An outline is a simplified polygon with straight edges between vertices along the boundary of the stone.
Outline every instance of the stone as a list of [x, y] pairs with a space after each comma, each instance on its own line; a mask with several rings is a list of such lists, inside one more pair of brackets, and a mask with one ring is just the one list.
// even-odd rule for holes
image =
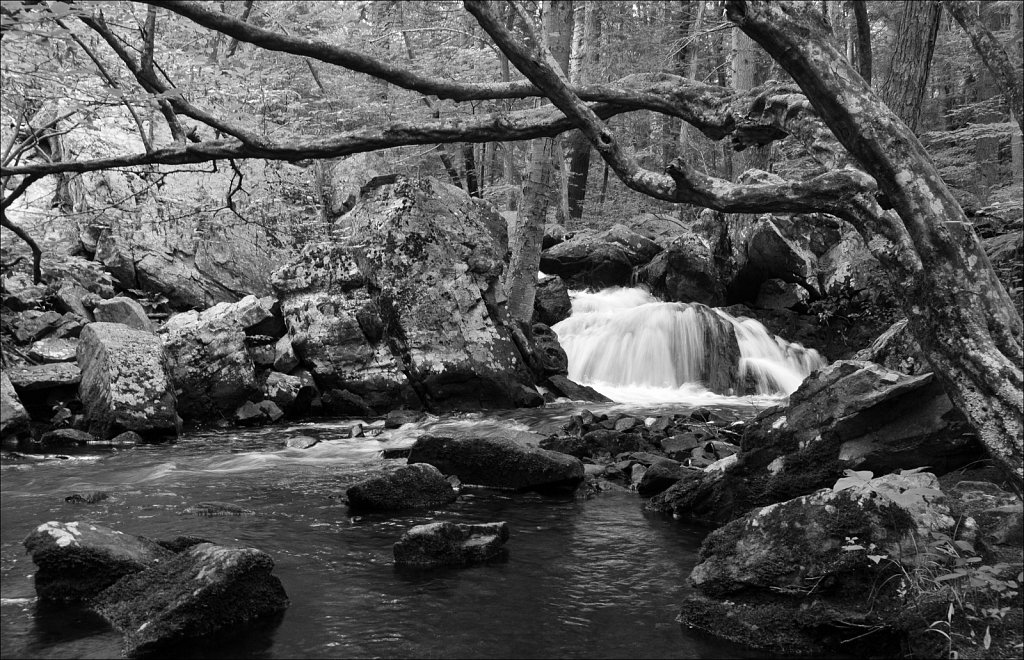
[[255, 367], [258, 369], [263, 369], [272, 367], [276, 358], [276, 349], [274, 344], [262, 344], [258, 345], [248, 345], [247, 349]]
[[22, 344], [30, 344], [46, 335], [54, 333], [61, 323], [62, 317], [59, 313], [52, 311], [27, 310], [18, 314], [12, 319], [13, 333], [18, 342]]
[[[823, 652], [821, 628], [856, 620], [868, 627], [892, 621], [890, 612], [874, 612], [877, 583], [892, 574], [891, 561], [898, 561], [910, 570], [916, 563], [930, 561], [928, 538], [956, 538], [957, 527], [937, 478], [928, 472], [902, 475], [892, 474], [872, 479], [851, 478], [808, 495], [753, 510], [706, 536], [689, 580], [702, 594], [704, 601], [688, 599], [682, 610], [681, 622], [708, 629], [708, 611], [739, 610], [743, 617], [734, 622], [740, 633], [746, 628], [747, 638], [739, 640], [776, 652], [794, 652], [794, 645], [804, 652]], [[814, 602], [807, 615], [801, 614], [812, 597]], [[885, 561], [871, 561], [869, 555], [884, 557]], [[758, 623], [755, 627], [742, 624], [740, 620]], [[757, 635], [750, 635], [752, 627], [761, 630]]]
[[185, 509], [182, 514], [205, 517], [234, 516], [255, 515], [254, 511], [245, 508], [233, 503], [225, 502], [201, 502]]
[[274, 355], [273, 366], [276, 371], [287, 374], [297, 367], [300, 362], [296, 354], [292, 345], [291, 340], [288, 336], [284, 336], [277, 341], [274, 347]]
[[531, 367], [538, 378], [555, 375], [566, 375], [568, 368], [568, 359], [566, 354], [559, 342], [557, 334], [548, 326], [542, 323], [534, 323], [531, 330], [531, 337], [529, 343], [531, 362]]
[[692, 433], [686, 432], [663, 439], [660, 444], [662, 449], [668, 457], [676, 460], [682, 460], [690, 456], [693, 449], [699, 447], [703, 444], [702, 440]]
[[548, 377], [547, 382], [558, 395], [577, 401], [601, 403], [611, 402], [611, 399], [599, 393], [591, 387], [578, 384], [564, 376], [560, 375], [553, 375]]
[[549, 276], [538, 281], [534, 304], [534, 321], [551, 326], [569, 317], [571, 313], [571, 302], [564, 281], [559, 276]]
[[91, 308], [87, 307], [84, 301], [88, 299], [91, 293], [77, 282], [63, 282], [54, 295], [54, 305], [57, 310], [63, 313], [73, 313], [89, 323], [95, 320]]
[[109, 499], [109, 494], [103, 491], [91, 491], [84, 493], [75, 493], [64, 498], [65, 502], [72, 503], [95, 504]]
[[646, 265], [638, 269], [636, 276], [637, 282], [648, 285], [654, 295], [671, 302], [697, 302], [714, 307], [724, 305], [726, 301], [726, 291], [723, 281], [723, 273], [718, 264], [715, 253], [709, 241], [693, 232], [688, 231], [677, 237], [663, 252], [657, 255]]
[[9, 367], [4, 370], [16, 391], [22, 394], [35, 391], [56, 388], [76, 386], [81, 382], [82, 374], [77, 364], [67, 363], [53, 363], [51, 364], [16, 366]]
[[665, 458], [650, 465], [637, 485], [637, 492], [642, 497], [650, 497], [665, 490], [680, 480], [686, 471], [680, 462], [671, 459]]
[[165, 324], [164, 344], [169, 363], [170, 375], [178, 395], [178, 409], [183, 418], [201, 421], [219, 419], [230, 415], [248, 399], [257, 394], [259, 389], [252, 360], [247, 350], [244, 324], [262, 316], [252, 312], [253, 306], [234, 303], [220, 303], [200, 313], [192, 311], [171, 316]]
[[369, 410], [384, 412], [395, 407], [429, 408], [437, 411], [512, 407], [542, 404], [527, 363], [504, 321], [505, 316], [497, 298], [505, 251], [499, 236], [506, 230], [504, 221], [489, 205], [469, 197], [464, 191], [432, 179], [414, 180], [399, 176], [368, 191], [344, 218], [344, 236], [306, 245], [299, 259], [274, 274], [274, 285], [280, 297], [293, 346], [324, 391], [350, 392], [347, 402], [362, 401]]
[[247, 401], [237, 408], [234, 414], [234, 419], [237, 424], [244, 426], [249, 426], [263, 423], [266, 419], [264, 412], [257, 404], [250, 401]]
[[155, 543], [142, 537], [128, 535], [101, 525], [84, 522], [63, 522], [51, 521], [37, 527], [22, 543], [38, 568], [34, 579], [36, 592], [40, 600], [66, 603], [90, 599], [125, 576], [144, 570], [168, 559], [173, 554]]
[[42, 434], [39, 439], [39, 443], [44, 447], [50, 448], [73, 447], [85, 446], [97, 442], [98, 438], [84, 431], [67, 428], [62, 429], [56, 429]]
[[120, 323], [134, 329], [152, 333], [156, 329], [153, 323], [148, 317], [142, 305], [135, 300], [127, 297], [120, 296], [105, 300], [100, 300], [93, 311], [96, 321], [108, 323]]
[[744, 431], [737, 463], [718, 477], [694, 486], [680, 483], [651, 500], [652, 507], [685, 520], [712, 514], [717, 524], [729, 521], [755, 506], [762, 506], [804, 495], [834, 483], [848, 468], [880, 474], [927, 465], [938, 475], [982, 459], [986, 455], [972, 432], [931, 373], [912, 377], [868, 362], [842, 360], [812, 373], [789, 399], [789, 405], [764, 410]]
[[447, 475], [455, 475], [465, 484], [520, 490], [538, 490], [546, 492], [572, 492], [583, 479], [583, 465], [577, 458], [556, 452], [522, 445], [503, 438], [455, 438], [427, 435], [419, 438], [413, 446], [408, 459], [409, 463], [429, 463]]
[[867, 348], [857, 353], [853, 359], [877, 363], [889, 369], [910, 375], [918, 375], [931, 372], [931, 367], [909, 329], [908, 320], [904, 318], [897, 321], [892, 325]]
[[128, 430], [134, 431], [145, 437], [177, 436], [179, 428], [174, 390], [166, 369], [162, 343], [155, 334], [117, 323], [96, 322], [88, 325], [82, 333], [78, 347], [78, 361], [83, 371], [79, 392], [91, 433], [106, 438]]
[[30, 417], [18, 396], [9, 378], [6, 370], [0, 372], [0, 440], [18, 436], [24, 433], [29, 429]]
[[33, 343], [29, 350], [29, 357], [36, 361], [45, 363], [68, 362], [76, 360], [78, 343], [77, 339], [55, 338], [44, 338]]
[[426, 417], [426, 413], [416, 410], [399, 409], [389, 411], [386, 416], [385, 425], [385, 429], [395, 429], [409, 423], [415, 423], [421, 421]]
[[4, 299], [4, 304], [9, 308], [15, 311], [27, 310], [41, 305], [46, 292], [46, 286], [34, 284], [30, 276], [25, 273], [14, 272], [4, 275], [0, 282], [0, 289], [7, 294]]
[[779, 279], [785, 282], [794, 283], [817, 292], [816, 261], [815, 255], [786, 237], [771, 217], [761, 217], [754, 226], [746, 245], [747, 263], [738, 277], [753, 279], [761, 282], [772, 279]]
[[269, 373], [263, 385], [263, 394], [266, 399], [276, 404], [281, 410], [288, 411], [298, 399], [305, 384], [301, 377], [289, 375], [274, 371]]
[[146, 441], [140, 434], [134, 431], [129, 430], [121, 433], [115, 436], [109, 440], [109, 444], [116, 446], [132, 446], [142, 444]]
[[271, 574], [275, 563], [265, 552], [252, 548], [233, 548], [204, 542], [190, 547], [142, 573], [125, 578], [100, 594], [93, 603], [93, 608], [116, 629], [124, 634], [124, 653], [128, 656], [141, 656], [170, 645], [198, 640], [216, 633], [229, 632], [243, 625], [283, 611], [290, 603], [280, 580]]
[[416, 526], [407, 531], [395, 544], [393, 550], [396, 565], [415, 568], [430, 568], [448, 566], [458, 567], [486, 561], [501, 556], [504, 544], [509, 538], [508, 523], [502, 522], [471, 525], [442, 521]]
[[296, 436], [287, 439], [286, 444], [287, 448], [300, 449], [307, 449], [319, 443], [318, 439], [308, 436]]
[[258, 403], [257, 407], [265, 417], [267, 419], [271, 422], [275, 422], [281, 419], [284, 415], [284, 414], [274, 401], [265, 400]]
[[458, 495], [438, 469], [428, 463], [417, 463], [405, 466], [391, 472], [362, 481], [348, 488], [346, 492], [349, 504], [353, 509], [381, 511], [417, 508], [430, 508], [443, 506], [455, 500]]
[[755, 303], [756, 307], [767, 309], [790, 309], [799, 308], [806, 305], [810, 297], [809, 292], [799, 284], [787, 282], [776, 277], [762, 282]]
[[616, 225], [601, 234], [588, 231], [575, 233], [573, 237], [542, 252], [540, 268], [546, 274], [560, 276], [568, 286], [575, 288], [605, 288], [611, 286], [630, 286], [633, 268], [649, 261], [661, 248], [654, 242], [622, 225]]

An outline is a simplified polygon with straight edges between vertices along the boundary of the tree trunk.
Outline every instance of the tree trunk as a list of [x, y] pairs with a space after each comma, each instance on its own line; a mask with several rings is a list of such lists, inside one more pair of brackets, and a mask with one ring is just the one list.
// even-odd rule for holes
[[466, 190], [471, 197], [480, 197], [480, 193], [479, 188], [476, 170], [476, 164], [474, 150], [474, 145], [471, 143], [464, 143], [462, 147], [462, 151], [465, 174], [466, 186]]
[[[758, 49], [754, 40], [738, 29], [734, 29], [732, 37], [732, 49], [731, 68], [733, 88], [740, 92], [751, 89], [763, 82], [758, 74]], [[737, 178], [749, 169], [769, 170], [770, 165], [771, 145], [748, 148], [732, 154], [732, 172]]]
[[934, 0], [904, 0], [896, 28], [896, 37], [893, 52], [888, 71], [881, 87], [880, 93], [883, 100], [913, 131], [917, 131], [941, 14], [942, 5]]
[[[572, 131], [565, 141], [568, 158], [566, 192], [569, 221], [580, 221], [583, 215], [591, 158], [591, 144], [579, 131]], [[573, 82], [589, 82], [599, 62], [599, 50], [596, 46], [601, 34], [601, 9], [598, 3], [588, 0], [584, 5], [584, 19], [583, 33], [579, 41], [579, 62]]]
[[[837, 138], [878, 183], [880, 189], [900, 218], [890, 229], [904, 239], [908, 248], [897, 260], [888, 260], [913, 332], [936, 375], [959, 410], [963, 412], [1018, 494], [1024, 484], [1024, 380], [1021, 317], [996, 275], [968, 219], [947, 188], [913, 131], [867, 86], [806, 13], [795, 5], [729, 0], [729, 17], [786, 68]], [[857, 227], [867, 236], [869, 227]]]
[[[527, 325], [532, 319], [544, 226], [552, 194], [554, 160], [559, 152], [555, 139], [545, 138], [532, 141], [528, 171], [523, 185], [522, 202], [509, 242], [511, 252], [508, 272], [506, 276], [507, 306], [510, 318]], [[571, 41], [572, 0], [546, 0], [543, 5], [543, 32], [549, 48], [563, 72], [568, 72]]]
[[866, 0], [852, 0], [856, 27], [854, 32], [856, 36], [854, 42], [856, 59], [850, 61], [856, 61], [857, 68], [862, 78], [870, 85], [872, 77], [872, 60], [870, 26], [868, 19]]

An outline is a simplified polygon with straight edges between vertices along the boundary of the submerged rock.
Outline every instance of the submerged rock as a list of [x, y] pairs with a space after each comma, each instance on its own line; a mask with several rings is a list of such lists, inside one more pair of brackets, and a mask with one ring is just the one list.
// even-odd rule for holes
[[395, 510], [443, 506], [455, 500], [458, 494], [435, 466], [425, 463], [418, 463], [399, 468], [393, 472], [370, 478], [348, 488], [346, 492], [350, 506], [355, 509], [364, 510]]
[[448, 566], [463, 566], [498, 557], [502, 554], [504, 543], [509, 539], [509, 529], [507, 523], [463, 524], [444, 521], [416, 526], [406, 532], [394, 545], [393, 551], [396, 565], [408, 567], [425, 568]]
[[124, 634], [124, 653], [131, 657], [144, 655], [160, 648], [235, 629], [286, 609], [290, 603], [280, 580], [271, 574], [274, 564], [268, 554], [252, 548], [232, 548], [204, 542], [187, 548], [159, 565], [124, 579], [106, 590], [95, 599], [93, 606], [112, 626]]
[[142, 537], [127, 535], [104, 526], [83, 522], [66, 523], [51, 521], [36, 528], [22, 543], [38, 568], [34, 579], [36, 592], [42, 601], [71, 602], [90, 599], [126, 575], [141, 571], [169, 558], [173, 553]]
[[413, 445], [408, 459], [409, 463], [429, 463], [445, 474], [457, 476], [463, 483], [482, 486], [523, 490], [535, 490], [557, 492], [572, 492], [582, 481], [585, 475], [582, 462], [574, 457], [556, 452], [522, 445], [504, 438], [454, 438], [435, 436], [423, 436]]

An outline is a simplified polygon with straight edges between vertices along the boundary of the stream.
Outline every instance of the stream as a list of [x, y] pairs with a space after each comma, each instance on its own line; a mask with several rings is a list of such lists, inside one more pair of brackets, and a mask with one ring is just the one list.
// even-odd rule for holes
[[[250, 430], [195, 433], [182, 436], [177, 444], [140, 446], [129, 450], [5, 460], [0, 467], [2, 526], [0, 536], [0, 656], [7, 658], [111, 658], [120, 654], [120, 635], [88, 611], [38, 606], [34, 597], [33, 564], [20, 543], [34, 527], [49, 520], [93, 522], [156, 539], [195, 534], [222, 544], [256, 547], [270, 554], [292, 604], [277, 625], [264, 624], [194, 650], [196, 658], [514, 657], [661, 658], [764, 657], [684, 628], [675, 621], [704, 531], [642, 512], [642, 500], [633, 492], [606, 492], [589, 499], [465, 489], [457, 501], [443, 509], [393, 514], [350, 515], [344, 499], [346, 487], [401, 459], [382, 459], [381, 448], [408, 445], [422, 432], [486, 433], [501, 429], [546, 429], [567, 419], [580, 404], [532, 410], [456, 416], [411, 425], [370, 438], [344, 439], [350, 421], [328, 420]], [[407, 528], [437, 519], [472, 523], [505, 520], [511, 527], [508, 560], [470, 568], [405, 572], [393, 567], [392, 545]], [[185, 512], [188, 507], [204, 501], [232, 502], [252, 511], [255, 515], [204, 517]], [[108, 491], [110, 498], [93, 505], [64, 502], [66, 495], [96, 490]], [[284, 448], [288, 436], [312, 436], [321, 442], [305, 450]], [[746, 402], [714, 408], [742, 419], [756, 411]], [[597, 411], [624, 407], [588, 406]], [[669, 411], [648, 408], [643, 414]]]

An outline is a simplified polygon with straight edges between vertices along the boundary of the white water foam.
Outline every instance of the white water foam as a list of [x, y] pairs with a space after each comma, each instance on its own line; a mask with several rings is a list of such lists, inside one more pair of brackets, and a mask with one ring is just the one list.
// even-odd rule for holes
[[[678, 402], [699, 405], [735, 400], [737, 394], [746, 394], [745, 399], [777, 400], [794, 392], [810, 372], [826, 363], [819, 353], [771, 334], [760, 322], [696, 304], [663, 303], [642, 288], [613, 288], [597, 292], [571, 292], [572, 316], [553, 327], [568, 357], [570, 379], [590, 386], [614, 400], [629, 403]], [[729, 353], [733, 336], [740, 351], [737, 361], [723, 364]], [[717, 384], [717, 392], [707, 389], [711, 380]]]

